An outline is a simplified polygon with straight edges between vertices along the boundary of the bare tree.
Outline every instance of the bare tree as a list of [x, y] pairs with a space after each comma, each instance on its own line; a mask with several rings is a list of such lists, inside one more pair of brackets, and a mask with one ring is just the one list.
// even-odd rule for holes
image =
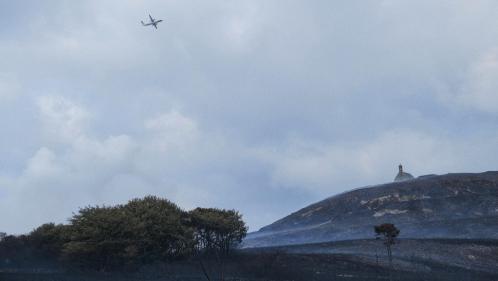
[[377, 238], [382, 238], [387, 251], [389, 262], [389, 279], [392, 280], [392, 248], [390, 247], [396, 243], [395, 238], [399, 235], [400, 231], [398, 228], [396, 228], [394, 224], [387, 223], [383, 223], [385, 224], [378, 225], [374, 227], [374, 228]]

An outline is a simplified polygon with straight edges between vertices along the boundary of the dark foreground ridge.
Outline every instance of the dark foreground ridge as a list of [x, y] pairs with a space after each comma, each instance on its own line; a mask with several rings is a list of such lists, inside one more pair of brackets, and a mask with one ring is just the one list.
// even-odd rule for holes
[[[338, 242], [246, 249], [235, 252], [226, 263], [225, 281], [306, 281], [313, 280], [317, 281], [342, 280], [355, 281], [388, 280], [388, 264], [384, 247], [380, 241], [372, 240], [354, 240]], [[393, 280], [413, 281], [417, 280], [432, 281], [494, 281], [498, 280], [498, 240], [470, 240], [436, 239], [419, 240], [408, 239], [399, 241], [394, 250], [394, 261]], [[24, 281], [28, 280], [47, 281], [124, 281], [138, 280], [191, 281], [207, 281], [196, 259], [149, 265], [136, 272], [105, 272], [44, 271], [32, 268], [24, 271], [10, 272], [0, 270], [0, 281]], [[212, 275], [216, 276], [216, 261], [206, 261], [206, 265]]]
[[[397, 241], [393, 251], [395, 269], [399, 271], [426, 273], [446, 272], [450, 269], [462, 272], [468, 270], [469, 272], [498, 275], [498, 240], [456, 239], [402, 239]], [[278, 252], [292, 254], [314, 254], [335, 256], [342, 255], [353, 257], [356, 261], [380, 267], [389, 267], [383, 243], [375, 239], [354, 240], [309, 244], [270, 247], [262, 248], [249, 248], [244, 251], [251, 252]]]
[[400, 238], [452, 238], [475, 239], [498, 239], [498, 172], [492, 171], [481, 173], [465, 173], [423, 176], [412, 180], [396, 182], [358, 189], [331, 197], [306, 207], [263, 228], [247, 236], [243, 243], [244, 247], [260, 247], [324, 242], [357, 239], [368, 239], [373, 237], [373, 226], [386, 222], [393, 223], [401, 230]]

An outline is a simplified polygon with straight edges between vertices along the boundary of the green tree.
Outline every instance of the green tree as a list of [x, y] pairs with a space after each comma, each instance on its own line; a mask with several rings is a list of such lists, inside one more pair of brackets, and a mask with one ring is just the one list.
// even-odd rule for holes
[[187, 213], [183, 211], [175, 204], [166, 199], [162, 199], [154, 196], [148, 196], [142, 199], [134, 199], [124, 206], [125, 212], [129, 221], [128, 228], [129, 235], [133, 242], [128, 246], [126, 250], [130, 257], [137, 258], [143, 262], [147, 263], [156, 260], [169, 260], [186, 256], [192, 252], [193, 244], [193, 234], [192, 229], [185, 224], [187, 217]]
[[190, 212], [190, 223], [194, 228], [195, 234], [196, 248], [200, 257], [199, 261], [206, 278], [209, 280], [211, 279], [202, 261], [202, 256], [215, 257], [218, 261], [220, 269], [220, 280], [224, 280], [224, 261], [234, 247], [241, 242], [247, 233], [247, 228], [242, 218], [241, 214], [234, 210], [226, 210], [211, 208], [196, 208]]
[[30, 245], [34, 250], [34, 254], [39, 257], [53, 259], [58, 259], [63, 248], [63, 245], [69, 241], [69, 226], [60, 224], [57, 225], [53, 223], [48, 223], [42, 225], [31, 232], [27, 237]]
[[141, 199], [133, 199], [126, 204], [112, 207], [88, 207], [80, 210], [71, 220], [70, 241], [64, 245], [64, 256], [73, 262], [77, 262], [84, 267], [93, 267], [103, 271], [122, 266], [136, 266], [157, 261], [165, 261], [179, 258], [189, 255], [193, 250], [194, 241], [192, 228], [186, 224], [187, 214], [170, 201], [153, 196], [148, 196]]
[[225, 210], [213, 208], [196, 208], [190, 212], [190, 224], [195, 228], [195, 234], [196, 246], [199, 251], [204, 251], [209, 252], [213, 251], [225, 254], [228, 254], [234, 246], [241, 242], [247, 233], [247, 228], [242, 218], [241, 214], [234, 210]]
[[[39, 264], [39, 261], [64, 261], [83, 268], [104, 271], [115, 269], [134, 269], [140, 265], [155, 262], [167, 262], [172, 260], [190, 257], [195, 254], [213, 257], [221, 263], [221, 279], [223, 279], [223, 260], [248, 232], [240, 214], [233, 210], [208, 209], [198, 208], [187, 213], [168, 200], [152, 196], [148, 196], [140, 199], [133, 199], [124, 205], [108, 206], [89, 206], [81, 209], [72, 216], [68, 225], [49, 223], [40, 226], [27, 235], [15, 236], [5, 236], [0, 242], [0, 259], [13, 259], [18, 264]], [[49, 267], [54, 265], [48, 262]]]
[[125, 256], [124, 250], [128, 246], [129, 242], [127, 227], [128, 220], [122, 206], [120, 205], [113, 207], [99, 206], [80, 209], [78, 214], [75, 214], [71, 220], [70, 229], [70, 241], [64, 244], [63, 253], [65, 258], [83, 267], [91, 267], [103, 271], [122, 264]]
[[12, 235], [6, 235], [0, 243], [0, 261], [4, 264], [10, 266], [24, 266], [33, 255], [32, 250], [29, 246], [28, 237], [25, 235], [16, 236]]

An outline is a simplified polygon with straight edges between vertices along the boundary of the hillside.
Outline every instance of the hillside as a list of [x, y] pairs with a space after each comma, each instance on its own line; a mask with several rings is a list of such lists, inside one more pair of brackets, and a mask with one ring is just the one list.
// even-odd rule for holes
[[473, 238], [477, 239], [498, 238], [498, 172], [469, 173], [423, 176], [412, 180], [390, 183], [358, 189], [331, 197], [306, 207], [263, 228], [256, 232], [249, 234], [243, 243], [243, 247], [254, 247], [312, 243], [343, 240], [373, 238], [373, 225], [387, 222], [394, 223], [401, 231], [400, 238]]

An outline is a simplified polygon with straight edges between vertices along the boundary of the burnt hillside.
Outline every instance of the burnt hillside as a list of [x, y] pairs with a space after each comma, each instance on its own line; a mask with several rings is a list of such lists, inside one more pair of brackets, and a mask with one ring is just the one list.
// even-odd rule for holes
[[387, 222], [394, 223], [401, 231], [400, 238], [487, 238], [491, 239], [498, 238], [498, 172], [475, 173], [477, 174], [466, 173], [426, 176], [406, 181], [389, 183], [355, 190], [334, 196], [306, 207], [263, 228], [256, 232], [249, 234], [244, 241], [243, 247], [254, 247], [311, 243], [344, 240], [373, 238], [373, 225]]

